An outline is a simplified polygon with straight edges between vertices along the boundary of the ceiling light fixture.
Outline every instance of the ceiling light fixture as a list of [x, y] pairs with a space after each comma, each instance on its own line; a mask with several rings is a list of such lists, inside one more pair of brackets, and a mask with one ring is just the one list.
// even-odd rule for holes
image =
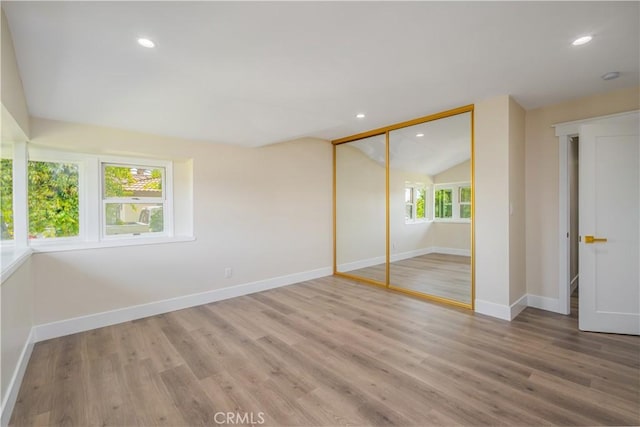
[[620, 76], [620, 72], [615, 71], [613, 72], [609, 72], [601, 76], [602, 79], [605, 80], [612, 80], [617, 78]]
[[155, 43], [151, 40], [146, 38], [138, 38], [137, 40], [138, 44], [146, 48], [153, 48], [155, 47]]
[[425, 135], [423, 133], [420, 133], [416, 134], [416, 137], [422, 137]]
[[590, 42], [592, 40], [592, 36], [586, 35], [587, 36], [582, 36], [574, 40], [572, 43], [573, 46], [578, 46], [583, 45]]
[[365, 114], [363, 113], [358, 113], [356, 116], [356, 118], [363, 119], [361, 118], [365, 118]]

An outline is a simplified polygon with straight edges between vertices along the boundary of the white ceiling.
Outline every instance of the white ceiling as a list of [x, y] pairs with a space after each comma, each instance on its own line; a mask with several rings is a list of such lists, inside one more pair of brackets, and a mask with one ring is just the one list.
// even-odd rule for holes
[[[251, 146], [257, 146], [306, 136], [332, 139], [475, 102], [491, 96], [511, 94], [526, 110], [574, 97], [639, 84], [639, 2], [215, 2], [2, 2], [13, 36], [30, 112], [33, 116], [116, 127], [164, 135]], [[583, 33], [595, 36], [590, 44], [574, 48], [570, 42]], [[158, 45], [151, 51], [135, 44], [139, 36], [151, 37]], [[604, 82], [599, 76], [610, 71], [621, 71], [620, 79]], [[357, 112], [366, 112], [366, 119], [355, 119]]]
[[[390, 132], [389, 157], [390, 169], [425, 175], [432, 177], [452, 167], [470, 159], [471, 147], [471, 120], [470, 113], [465, 113], [404, 128]], [[379, 135], [347, 143], [357, 148], [370, 158], [384, 167], [386, 160], [386, 140], [385, 135]], [[418, 133], [424, 136], [417, 137]]]
[[[471, 113], [465, 113], [405, 128], [390, 132], [389, 154], [390, 168], [400, 169], [425, 175], [434, 176], [471, 158]], [[418, 133], [425, 136], [417, 137]]]

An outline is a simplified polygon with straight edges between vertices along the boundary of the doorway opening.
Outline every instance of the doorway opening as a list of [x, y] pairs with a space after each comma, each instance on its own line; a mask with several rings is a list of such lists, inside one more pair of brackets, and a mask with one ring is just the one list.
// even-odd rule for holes
[[568, 234], [569, 242], [569, 268], [570, 288], [569, 295], [572, 302], [569, 307], [570, 314], [577, 310], [577, 306], [574, 306], [574, 299], [576, 300], [579, 282], [579, 242], [580, 238], [579, 233], [579, 136], [572, 136], [569, 140], [568, 176], [569, 180], [569, 230]]

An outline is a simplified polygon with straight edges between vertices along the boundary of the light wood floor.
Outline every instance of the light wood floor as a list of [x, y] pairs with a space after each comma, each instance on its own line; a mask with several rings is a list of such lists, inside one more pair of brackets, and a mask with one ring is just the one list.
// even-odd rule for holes
[[640, 341], [639, 337], [578, 332], [575, 316], [563, 316], [528, 308], [511, 323], [357, 284], [345, 279], [331, 277], [38, 343], [33, 351], [11, 421], [11, 425], [144, 426], [217, 425], [216, 412], [252, 413], [257, 422], [262, 411], [266, 425], [334, 426], [339, 425], [639, 425], [639, 387]]
[[[434, 253], [393, 262], [390, 265], [390, 284], [435, 296], [451, 299], [469, 304], [471, 303], [471, 258], [467, 256], [462, 256]], [[356, 270], [350, 271], [349, 274], [372, 279], [384, 283], [386, 279], [386, 269], [385, 264], [377, 265]]]

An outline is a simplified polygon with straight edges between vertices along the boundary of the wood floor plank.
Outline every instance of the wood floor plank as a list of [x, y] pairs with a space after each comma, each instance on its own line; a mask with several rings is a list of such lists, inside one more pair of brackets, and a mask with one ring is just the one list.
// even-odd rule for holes
[[[324, 278], [46, 341], [35, 345], [10, 422], [12, 426], [50, 425], [55, 426], [164, 426], [217, 425], [228, 416], [264, 415], [265, 425], [326, 426], [369, 425], [373, 426], [490, 425], [640, 425], [640, 337], [579, 332], [576, 315], [564, 316], [527, 307], [512, 323], [420, 300], [337, 277]], [[448, 268], [445, 260], [433, 260], [435, 271], [444, 278]], [[249, 418], [240, 418], [235, 425], [250, 425]], [[415, 268], [415, 260], [407, 260], [406, 268]], [[572, 308], [577, 309], [577, 298], [572, 298]]]
[[342, 399], [336, 393], [322, 387], [318, 387], [310, 393], [299, 399], [300, 404], [308, 410], [312, 412], [319, 421], [319, 425], [328, 426], [351, 426], [364, 425], [368, 424], [358, 412], [358, 409]]
[[126, 390], [126, 395], [130, 406], [135, 409], [136, 425], [149, 426], [179, 426], [188, 424], [175, 404], [161, 377], [161, 372], [158, 372], [156, 365], [151, 359], [124, 365], [123, 379], [123, 386]]
[[90, 414], [95, 405], [101, 405], [101, 402], [93, 402], [93, 406], [88, 400], [88, 368], [86, 362], [82, 357], [82, 334], [75, 334], [60, 338], [62, 344], [59, 352], [56, 356], [56, 361], [52, 381], [52, 399], [50, 415], [50, 424], [62, 426], [90, 425], [96, 421], [91, 418]]
[[159, 320], [163, 323], [162, 330], [168, 339], [176, 349], [195, 376], [200, 379], [216, 374], [220, 371], [217, 366], [211, 358], [209, 353], [194, 339], [192, 335], [177, 322], [172, 319], [172, 313], [162, 316]]
[[210, 426], [215, 424], [215, 418], [216, 409], [211, 401], [203, 390], [197, 379], [186, 365], [180, 365], [180, 366], [163, 371], [160, 375], [176, 406], [179, 410], [187, 424], [193, 426]]
[[161, 329], [161, 324], [153, 317], [134, 321], [135, 327], [139, 329], [142, 340], [137, 344], [145, 349], [145, 351], [154, 367], [156, 371], [160, 372], [166, 369], [172, 368], [184, 363], [181, 355], [175, 348]]

